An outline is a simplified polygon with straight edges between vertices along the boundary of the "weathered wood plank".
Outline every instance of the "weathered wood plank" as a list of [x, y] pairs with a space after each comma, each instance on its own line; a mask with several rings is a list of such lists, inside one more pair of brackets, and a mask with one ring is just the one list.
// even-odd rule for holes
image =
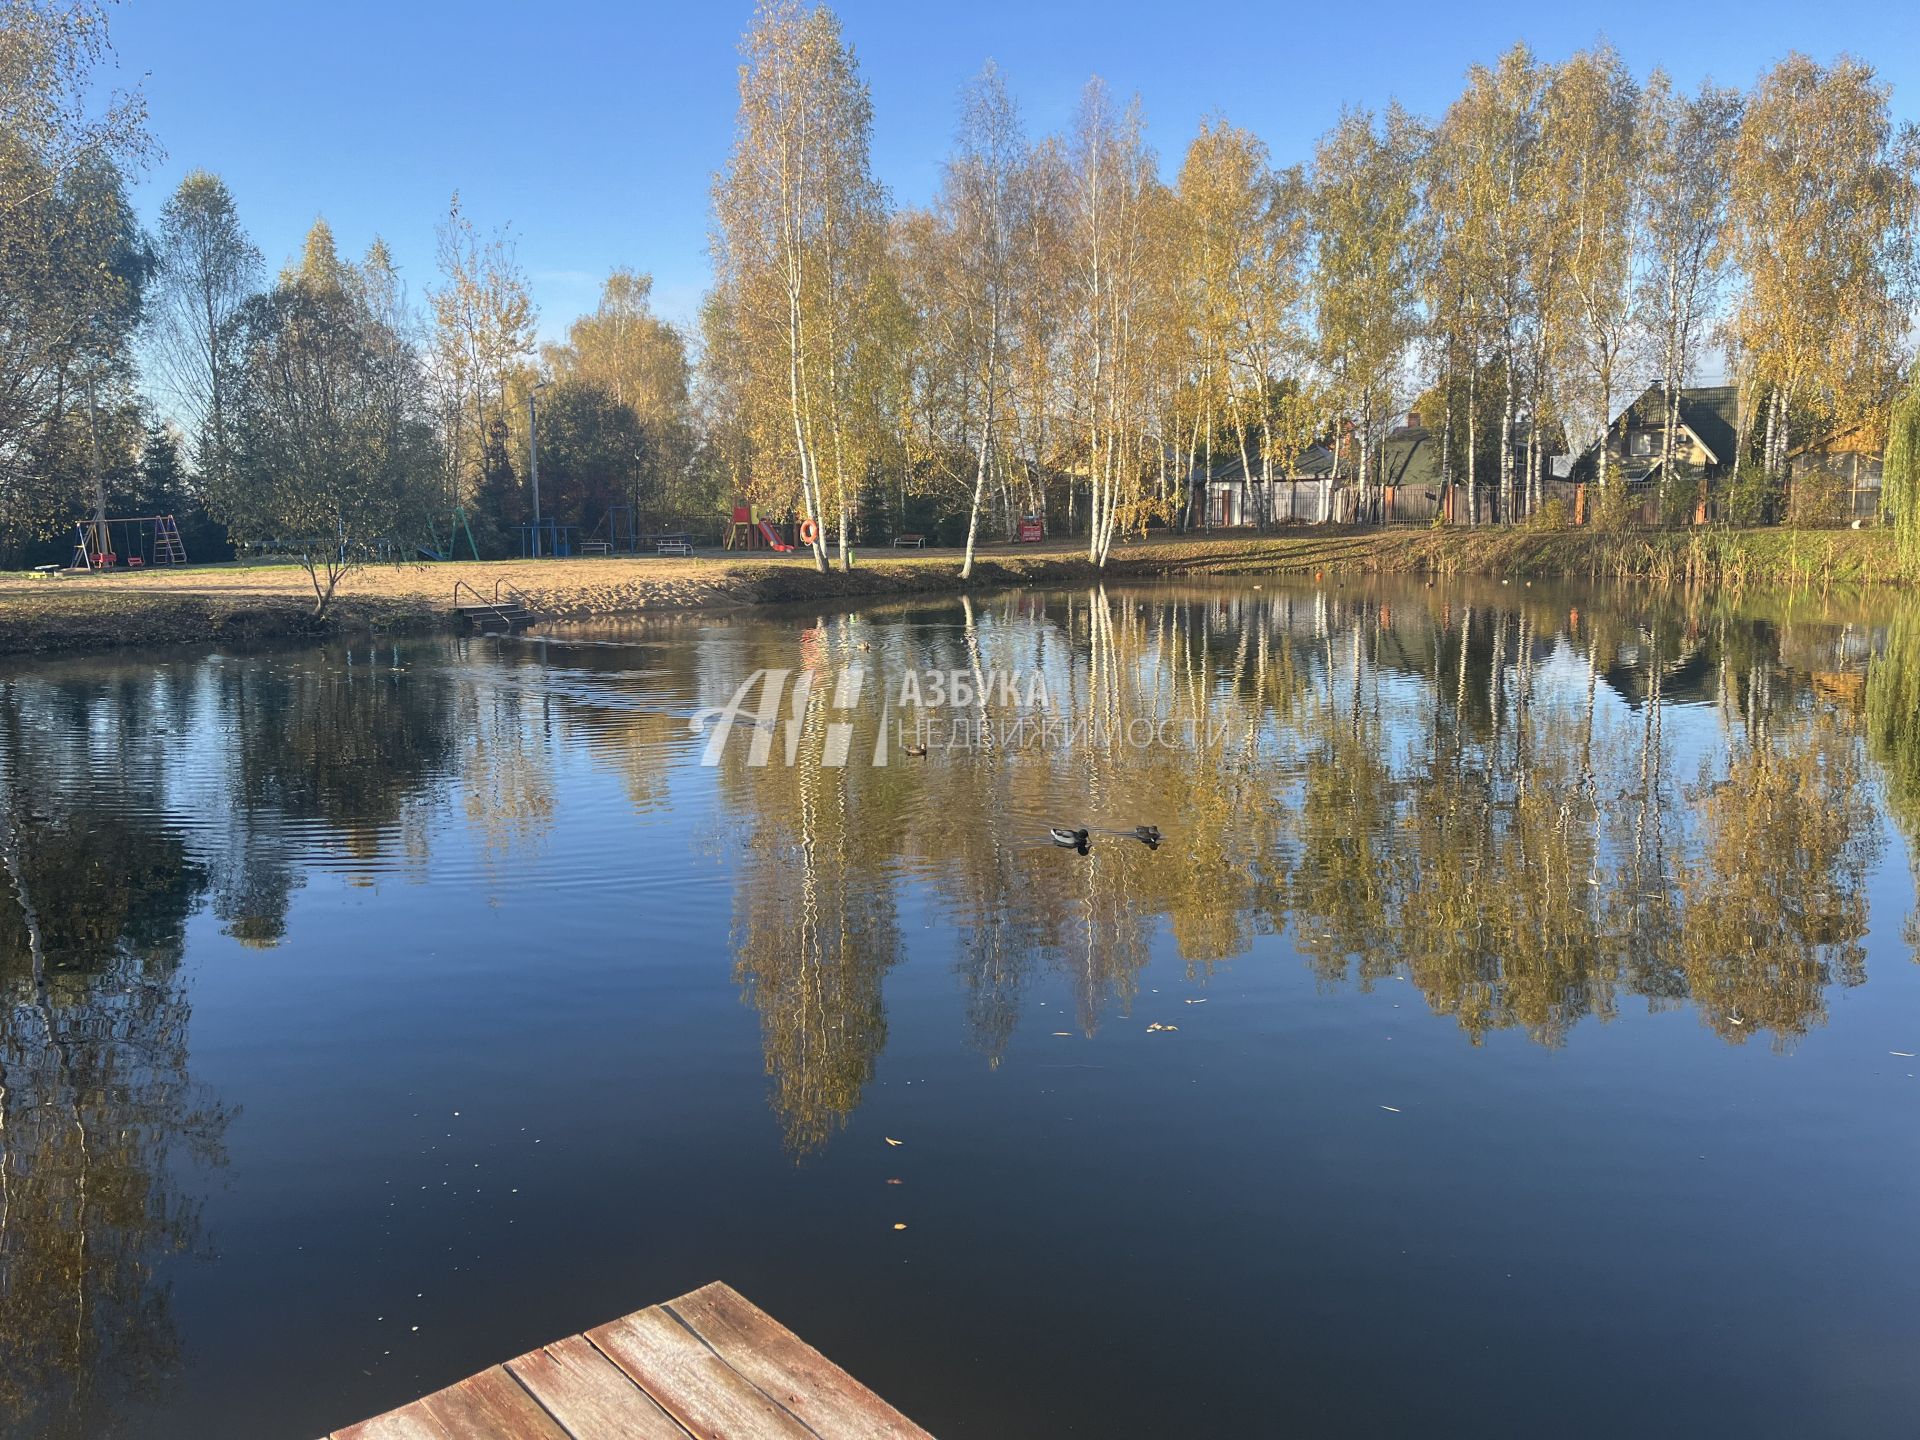
[[664, 1307], [700, 1336], [730, 1366], [818, 1433], [839, 1440], [932, 1440], [931, 1435], [727, 1284], [716, 1282], [670, 1302]]
[[386, 1414], [334, 1433], [328, 1440], [690, 1440], [932, 1440], [923, 1430], [724, 1283], [711, 1286], [544, 1347]]
[[415, 1401], [406, 1406], [332, 1433], [330, 1440], [447, 1440], [447, 1432], [424, 1410], [422, 1401]]
[[688, 1433], [622, 1370], [583, 1336], [573, 1336], [507, 1362], [507, 1369], [575, 1440], [687, 1440]]
[[816, 1434], [752, 1384], [699, 1337], [661, 1307], [653, 1307], [587, 1332], [589, 1339], [699, 1440], [817, 1440]]
[[502, 1366], [495, 1366], [456, 1385], [424, 1398], [420, 1403], [452, 1440], [569, 1440], [564, 1430]]

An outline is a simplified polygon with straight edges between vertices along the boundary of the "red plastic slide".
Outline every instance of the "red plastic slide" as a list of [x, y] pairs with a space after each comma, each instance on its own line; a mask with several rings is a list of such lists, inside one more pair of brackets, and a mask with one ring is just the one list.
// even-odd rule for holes
[[762, 521], [757, 523], [760, 531], [772, 549], [781, 552], [789, 552], [793, 547], [782, 541], [767, 522]]

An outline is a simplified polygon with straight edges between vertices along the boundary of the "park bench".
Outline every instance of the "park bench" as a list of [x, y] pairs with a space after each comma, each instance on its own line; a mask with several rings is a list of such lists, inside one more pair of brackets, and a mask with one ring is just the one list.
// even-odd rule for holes
[[611, 541], [590, 539], [581, 542], [580, 549], [583, 554], [593, 554], [603, 556], [610, 556], [613, 552]]
[[693, 555], [693, 546], [690, 540], [684, 537], [663, 537], [655, 541], [656, 553], [660, 555], [674, 555], [689, 557]]
[[925, 548], [926, 538], [923, 534], [915, 533], [902, 533], [894, 537], [892, 542], [893, 548]]

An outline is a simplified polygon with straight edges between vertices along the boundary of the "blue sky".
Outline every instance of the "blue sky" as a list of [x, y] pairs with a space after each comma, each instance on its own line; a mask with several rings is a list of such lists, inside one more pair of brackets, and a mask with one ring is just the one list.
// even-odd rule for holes
[[[224, 175], [270, 265], [283, 263], [318, 214], [355, 254], [378, 232], [390, 242], [416, 295], [433, 280], [433, 228], [456, 186], [478, 224], [511, 223], [549, 337], [593, 303], [601, 276], [623, 263], [654, 273], [658, 308], [675, 320], [691, 320], [705, 282], [709, 182], [731, 143], [738, 38], [752, 11], [746, 0], [622, 4], [615, 0], [439, 0], [123, 0], [114, 23], [123, 83], [142, 78], [166, 157], [139, 190], [149, 217], [184, 172], [202, 166]], [[991, 56], [1005, 70], [1033, 133], [1063, 126], [1089, 74], [1143, 97], [1152, 139], [1169, 174], [1202, 116], [1217, 112], [1262, 134], [1281, 163], [1302, 159], [1345, 102], [1377, 107], [1393, 98], [1433, 114], [1457, 93], [1464, 70], [1522, 38], [1549, 58], [1608, 37], [1639, 73], [1661, 63], [1687, 85], [1705, 75], [1743, 85], [1790, 48], [1824, 59], [1848, 50], [1872, 62], [1894, 86], [1897, 113], [1920, 119], [1920, 5], [1887, 3], [1622, 3], [1604, 9], [1543, 3], [1449, 6], [1386, 0], [1364, 7], [1265, 3], [1051, 3], [984, 0], [942, 6], [851, 0], [836, 6], [874, 92], [874, 168], [901, 204], [926, 200], [954, 132], [956, 90]]]

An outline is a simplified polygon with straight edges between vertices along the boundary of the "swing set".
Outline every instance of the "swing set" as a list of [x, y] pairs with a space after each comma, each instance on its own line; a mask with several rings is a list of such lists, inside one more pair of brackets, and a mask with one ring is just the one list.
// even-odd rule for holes
[[416, 550], [421, 559], [436, 561], [456, 560], [460, 540], [464, 539], [470, 554], [475, 561], [481, 559], [463, 506], [456, 505], [451, 511], [446, 538], [442, 541], [436, 522], [430, 519], [428, 523], [429, 538], [427, 542], [418, 544]]
[[99, 572], [124, 564], [128, 569], [162, 565], [179, 566], [189, 563], [175, 516], [169, 514], [140, 517], [100, 518], [81, 522], [76, 525], [77, 541], [69, 567], [72, 571]]

